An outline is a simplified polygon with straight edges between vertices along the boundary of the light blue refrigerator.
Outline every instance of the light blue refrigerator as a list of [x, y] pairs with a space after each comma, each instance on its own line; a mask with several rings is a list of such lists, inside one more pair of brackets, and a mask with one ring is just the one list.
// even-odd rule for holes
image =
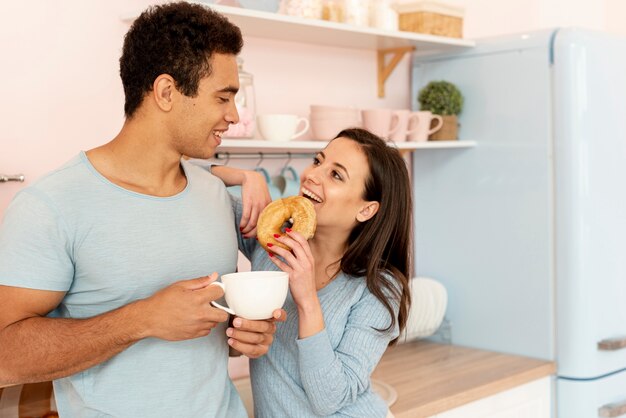
[[626, 39], [586, 30], [559, 29], [477, 41], [477, 48], [460, 53], [415, 58], [412, 77], [412, 98], [430, 80], [446, 80], [457, 84], [466, 99], [460, 119], [460, 139], [477, 141], [476, 148], [452, 150], [432, 150], [413, 153], [414, 213], [416, 241], [415, 268], [417, 275], [435, 277], [447, 287], [449, 298], [447, 317], [451, 323], [452, 342], [457, 344], [557, 361], [556, 416], [563, 418], [584, 418], [626, 415]]

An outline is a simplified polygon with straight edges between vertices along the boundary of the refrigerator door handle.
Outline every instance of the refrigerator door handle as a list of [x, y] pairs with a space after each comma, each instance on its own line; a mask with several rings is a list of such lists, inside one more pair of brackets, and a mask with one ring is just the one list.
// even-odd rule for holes
[[615, 338], [605, 339], [598, 342], [598, 349], [602, 351], [613, 351], [622, 349], [626, 347], [626, 337]]
[[603, 406], [599, 408], [598, 413], [599, 417], [618, 417], [626, 415], [626, 400], [621, 402], [608, 404]]

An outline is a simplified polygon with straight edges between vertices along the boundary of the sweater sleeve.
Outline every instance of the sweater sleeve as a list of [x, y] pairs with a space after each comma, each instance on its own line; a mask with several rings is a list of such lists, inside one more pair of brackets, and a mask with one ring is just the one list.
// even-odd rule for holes
[[235, 223], [234, 227], [237, 232], [238, 246], [239, 249], [244, 255], [249, 260], [251, 260], [252, 254], [255, 248], [256, 244], [256, 239], [252, 238], [244, 238], [242, 234], [239, 229], [239, 226], [243, 212], [243, 205], [241, 199], [230, 194], [229, 194], [231, 201], [231, 205], [233, 209]]
[[[391, 325], [389, 313], [382, 303], [372, 294], [366, 288], [361, 298], [351, 309], [343, 336], [337, 348], [333, 349], [329, 336], [324, 330], [313, 336], [297, 341], [299, 356], [299, 368], [303, 387], [314, 412], [320, 415], [329, 415], [356, 401], [357, 396], [369, 388], [371, 374], [383, 355], [390, 341], [399, 335], [397, 323], [395, 327], [387, 331], [378, 331]], [[393, 304], [394, 314], [397, 318], [397, 304]]]

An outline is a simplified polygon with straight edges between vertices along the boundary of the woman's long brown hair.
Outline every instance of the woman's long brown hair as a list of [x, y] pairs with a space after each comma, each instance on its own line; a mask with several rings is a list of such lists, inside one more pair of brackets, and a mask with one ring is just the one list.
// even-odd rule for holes
[[[366, 277], [367, 287], [387, 309], [391, 317], [391, 325], [383, 331], [388, 331], [396, 325], [394, 310], [389, 300], [390, 293], [399, 304], [398, 324], [401, 333], [405, 327], [411, 302], [409, 284], [413, 236], [411, 187], [407, 167], [398, 150], [389, 146], [380, 138], [366, 130], [354, 128], [341, 131], [336, 137], [346, 138], [358, 143], [369, 163], [369, 176], [366, 180], [363, 198], [367, 201], [377, 201], [380, 205], [378, 212], [370, 220], [358, 224], [350, 234], [347, 250], [340, 263], [340, 270], [349, 276]], [[397, 338], [390, 343], [395, 344]]]

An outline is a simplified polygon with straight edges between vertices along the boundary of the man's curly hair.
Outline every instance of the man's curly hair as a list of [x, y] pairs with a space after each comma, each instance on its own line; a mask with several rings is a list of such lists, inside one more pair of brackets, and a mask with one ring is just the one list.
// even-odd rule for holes
[[204, 6], [180, 2], [150, 7], [137, 18], [125, 36], [122, 55], [120, 59], [120, 72], [125, 94], [125, 103], [124, 110], [127, 118], [131, 118], [141, 103], [146, 93], [151, 91], [155, 79], [162, 74], [168, 74], [174, 78], [177, 89], [187, 96], [194, 97], [197, 93], [200, 80], [211, 74], [211, 58], [214, 53], [238, 55], [244, 43], [240, 30], [222, 15]]

